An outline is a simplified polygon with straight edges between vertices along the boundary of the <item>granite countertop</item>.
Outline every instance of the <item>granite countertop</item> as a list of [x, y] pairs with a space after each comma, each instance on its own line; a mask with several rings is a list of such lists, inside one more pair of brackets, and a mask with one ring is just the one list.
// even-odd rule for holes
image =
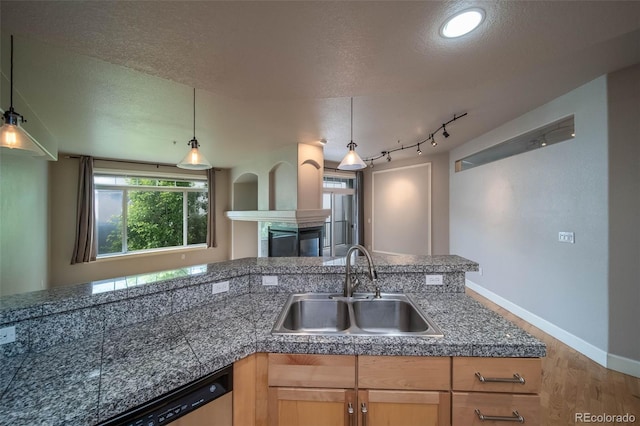
[[[458, 256], [403, 256], [373, 255], [379, 278], [377, 284], [384, 292], [407, 292], [442, 330], [444, 337], [301, 336], [271, 335], [271, 330], [290, 293], [309, 292], [341, 292], [346, 258], [249, 258], [128, 277], [124, 277], [0, 298], [0, 327], [15, 327], [16, 341], [0, 347], [0, 425], [94, 425], [146, 402], [257, 352], [368, 355], [535, 357], [546, 355], [544, 344], [464, 294], [464, 272], [478, 269], [476, 263]], [[425, 274], [441, 274], [442, 285], [425, 285]], [[264, 276], [277, 275], [278, 286], [264, 286]], [[228, 284], [229, 292], [216, 293], [213, 286]], [[373, 284], [363, 281], [359, 291], [373, 291]]]
[[228, 295], [210, 303], [172, 314], [105, 330], [102, 334], [53, 346], [43, 352], [29, 352], [15, 356], [0, 355], [2, 370], [0, 377], [0, 425], [93, 425], [257, 352], [439, 356], [478, 356], [537, 357], [546, 355], [544, 344], [471, 298], [461, 293], [446, 294], [414, 293], [412, 297], [443, 331], [444, 338], [430, 337], [272, 336], [270, 331], [288, 296], [284, 293], [249, 293], [240, 295]]

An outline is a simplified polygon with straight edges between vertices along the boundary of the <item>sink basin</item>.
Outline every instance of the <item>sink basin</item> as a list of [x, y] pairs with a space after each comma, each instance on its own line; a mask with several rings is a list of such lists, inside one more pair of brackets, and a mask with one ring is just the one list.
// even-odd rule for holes
[[397, 300], [374, 299], [366, 301], [357, 301], [352, 304], [354, 313], [355, 321], [362, 330], [379, 333], [398, 332], [424, 332], [429, 329], [429, 325], [425, 317], [419, 313], [415, 306], [405, 301]]
[[329, 299], [300, 299], [292, 302], [288, 309], [282, 325], [284, 329], [295, 331], [310, 332], [335, 332], [346, 330], [350, 325], [349, 305], [346, 302]]
[[442, 332], [419, 308], [407, 294], [383, 293], [380, 298], [374, 298], [372, 294], [356, 293], [352, 298], [334, 294], [316, 293], [292, 294], [287, 301], [272, 330], [272, 334], [325, 335], [344, 335], [367, 336], [377, 335], [392, 336], [423, 336], [442, 337]]

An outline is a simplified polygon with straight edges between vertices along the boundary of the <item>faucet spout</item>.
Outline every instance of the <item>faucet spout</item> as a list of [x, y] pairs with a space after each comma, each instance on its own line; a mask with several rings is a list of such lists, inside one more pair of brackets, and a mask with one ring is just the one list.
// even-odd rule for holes
[[352, 297], [354, 288], [359, 284], [356, 278], [355, 283], [352, 278], [351, 267], [351, 255], [354, 251], [358, 250], [365, 255], [368, 263], [368, 274], [370, 279], [375, 282], [378, 278], [376, 270], [370, 254], [364, 246], [360, 245], [352, 245], [348, 250], [346, 256], [346, 266], [344, 287], [343, 296], [346, 297]]

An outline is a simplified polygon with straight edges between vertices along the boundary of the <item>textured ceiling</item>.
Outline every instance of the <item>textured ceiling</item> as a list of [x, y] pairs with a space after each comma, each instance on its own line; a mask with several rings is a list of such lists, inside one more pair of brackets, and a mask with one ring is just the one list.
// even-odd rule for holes
[[[197, 135], [205, 153], [216, 166], [227, 167], [239, 163], [249, 151], [257, 152], [288, 144], [327, 139], [326, 158], [339, 160], [349, 139], [349, 97], [354, 96], [354, 139], [362, 156], [370, 156], [399, 143], [409, 145], [424, 138], [455, 113], [468, 112], [469, 116], [448, 127], [452, 136], [432, 151], [442, 153], [606, 72], [640, 62], [640, 2], [523, 2], [366, 2], [307, 2], [73, 1], [17, 2], [1, 1], [2, 36], [16, 35], [16, 71], [21, 75], [16, 87], [58, 141], [61, 152], [174, 163], [183, 157], [191, 132], [191, 86], [198, 89]], [[439, 26], [454, 12], [472, 6], [485, 8], [487, 19], [478, 30], [460, 39], [446, 40], [438, 35]]]

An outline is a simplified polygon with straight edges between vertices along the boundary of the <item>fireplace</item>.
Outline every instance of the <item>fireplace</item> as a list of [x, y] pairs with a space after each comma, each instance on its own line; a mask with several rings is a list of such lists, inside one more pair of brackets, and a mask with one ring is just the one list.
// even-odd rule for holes
[[323, 227], [295, 228], [277, 227], [271, 226], [268, 232], [268, 257], [305, 257], [322, 256], [322, 251]]

